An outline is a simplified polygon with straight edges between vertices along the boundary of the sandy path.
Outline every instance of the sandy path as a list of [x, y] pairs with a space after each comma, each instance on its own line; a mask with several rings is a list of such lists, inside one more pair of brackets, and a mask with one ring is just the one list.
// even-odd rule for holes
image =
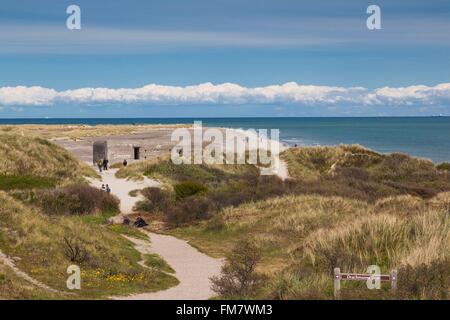
[[[220, 274], [220, 270], [222, 265], [222, 260], [212, 258], [200, 252], [191, 246], [186, 241], [170, 236], [157, 234], [142, 230], [149, 236], [150, 241], [126, 237], [135, 244], [135, 248], [142, 254], [155, 253], [161, 256], [175, 271], [175, 275], [180, 282], [177, 286], [169, 289], [157, 292], [139, 294], [122, 297], [113, 297], [113, 299], [156, 300], [177, 300], [181, 299], [198, 300], [207, 299], [213, 296], [211, 289], [210, 277]], [[115, 177], [116, 169], [111, 169], [101, 174], [103, 181], [91, 180], [91, 184], [96, 187], [101, 188], [101, 184], [108, 184], [111, 189], [111, 193], [117, 196], [121, 202], [121, 210], [122, 214], [126, 214], [131, 213], [134, 205], [141, 198], [137, 197], [132, 197], [128, 194], [131, 190], [142, 189], [149, 186], [159, 187], [161, 184], [157, 181], [146, 178], [142, 181], [137, 181], [121, 179]], [[114, 221], [121, 222], [121, 216], [118, 216]]]
[[133, 208], [137, 201], [142, 200], [142, 196], [140, 194], [135, 197], [130, 196], [129, 193], [130, 191], [139, 189], [143, 189], [147, 187], [160, 187], [161, 183], [155, 180], [149, 179], [145, 176], [144, 179], [145, 180], [137, 181], [115, 178], [115, 174], [119, 169], [110, 169], [101, 173], [102, 181], [91, 179], [90, 180], [91, 185], [98, 188], [101, 188], [102, 184], [108, 184], [111, 189], [111, 193], [116, 196], [120, 199], [120, 209], [122, 214], [114, 218], [114, 222], [121, 223], [122, 221], [123, 214], [128, 214], [133, 212]]
[[112, 299], [137, 300], [206, 300], [214, 295], [211, 289], [211, 283], [209, 278], [219, 274], [222, 264], [221, 260], [212, 258], [200, 252], [184, 241], [171, 236], [157, 234], [146, 232], [150, 238], [151, 244], [146, 241], [137, 239], [129, 238], [135, 244], [137, 249], [143, 253], [156, 253], [163, 257], [166, 262], [176, 271], [175, 275], [180, 282], [178, 286], [162, 291], [149, 293], [137, 294], [124, 297], [115, 297]]

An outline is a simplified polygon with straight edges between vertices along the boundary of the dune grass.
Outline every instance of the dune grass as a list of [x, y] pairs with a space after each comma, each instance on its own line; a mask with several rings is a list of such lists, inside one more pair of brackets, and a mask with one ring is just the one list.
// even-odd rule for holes
[[56, 186], [56, 183], [54, 179], [46, 177], [28, 176], [0, 175], [0, 190], [6, 190], [29, 189], [35, 189], [52, 188]]
[[290, 176], [297, 181], [295, 189], [297, 194], [301, 193], [318, 194], [329, 196], [335, 195], [371, 201], [394, 195], [408, 194], [424, 198], [430, 198], [441, 192], [450, 190], [450, 178], [445, 170], [440, 169], [429, 160], [411, 157], [407, 155], [398, 153], [388, 154], [380, 154], [357, 145], [342, 145], [338, 147], [316, 147], [294, 148], [285, 151], [281, 156], [287, 163]]
[[[61, 299], [63, 296], [60, 294], [52, 292], [36, 287], [32, 286], [25, 280], [16, 275], [10, 268], [0, 263], [0, 300], [31, 299]], [[66, 296], [65, 299], [70, 299], [70, 296]]]
[[[392, 269], [411, 268], [413, 273], [420, 268], [450, 262], [450, 217], [448, 213], [450, 193], [445, 193], [429, 200], [424, 200], [410, 196], [400, 196], [381, 200], [374, 204], [363, 201], [336, 197], [310, 196], [286, 196], [242, 205], [238, 207], [225, 209], [214, 218], [191, 226], [169, 230], [170, 234], [186, 239], [201, 250], [216, 257], [227, 256], [239, 241], [249, 239], [258, 244], [262, 252], [262, 259], [258, 269], [270, 278], [265, 287], [256, 297], [265, 298], [301, 299], [305, 298], [324, 299], [332, 299], [332, 269], [338, 265], [345, 272], [364, 272], [371, 263], [380, 266], [383, 272], [388, 272]], [[343, 284], [348, 298], [393, 298], [386, 289], [376, 294], [364, 291], [362, 286], [351, 284]], [[401, 298], [427, 298], [408, 291], [404, 291], [399, 283]], [[444, 282], [436, 291], [440, 293], [428, 298], [442, 297], [444, 291], [450, 289], [448, 282]], [[431, 268], [429, 272], [435, 274], [440, 267]]]
[[19, 181], [27, 179], [27, 182], [38, 184], [39, 177], [45, 177], [42, 181], [47, 183], [51, 180], [58, 184], [79, 182], [83, 182], [85, 177], [98, 177], [95, 171], [87, 165], [79, 161], [66, 150], [44, 139], [21, 136], [12, 134], [0, 134], [0, 165], [0, 179], [4, 178], [23, 186], [24, 182]]
[[[79, 298], [102, 298], [112, 295], [161, 290], [176, 284], [178, 280], [163, 273], [146, 270], [137, 263], [141, 260], [140, 254], [136, 251], [131, 243], [116, 233], [103, 226], [87, 222], [81, 217], [49, 217], [34, 209], [29, 208], [4, 193], [0, 193], [0, 201], [2, 205], [0, 209], [0, 248], [6, 255], [20, 258], [16, 265], [22, 270], [51, 287], [66, 292], [65, 282], [67, 277], [66, 268], [73, 263], [79, 265], [82, 271], [82, 289], [74, 294]], [[74, 247], [76, 246], [83, 252], [81, 260], [70, 261], [73, 257], [68, 255], [68, 243]]]

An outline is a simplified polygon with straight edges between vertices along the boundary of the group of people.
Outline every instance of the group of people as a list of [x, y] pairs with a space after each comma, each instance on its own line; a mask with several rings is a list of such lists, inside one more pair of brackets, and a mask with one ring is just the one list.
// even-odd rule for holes
[[106, 184], [102, 184], [101, 190], [109, 194], [110, 192], [111, 194], [111, 190], [108, 184], [104, 185]]
[[[140, 228], [147, 226], [148, 226], [148, 223], [144, 220], [140, 214], [139, 213], [134, 223], [133, 224], [135, 227]], [[125, 216], [123, 220], [123, 224], [126, 225], [130, 225], [131, 223], [131, 222], [128, 216]]]
[[99, 159], [97, 163], [98, 168], [100, 173], [104, 170], [105, 171], [109, 170], [108, 169], [109, 160], [107, 159]]

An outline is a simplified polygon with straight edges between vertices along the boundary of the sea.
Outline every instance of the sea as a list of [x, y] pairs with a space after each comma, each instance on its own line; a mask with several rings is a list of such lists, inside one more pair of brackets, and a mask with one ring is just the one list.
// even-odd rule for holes
[[430, 159], [436, 163], [450, 161], [450, 117], [351, 117], [345, 118], [341, 117], [327, 118], [323, 117], [311, 118], [302, 117], [282, 118], [277, 117], [271, 118], [166, 118], [67, 118], [15, 119], [0, 119], [0, 125], [5, 124], [84, 124], [89, 125], [112, 124], [191, 124], [195, 121], [202, 121], [204, 126], [244, 129], [280, 129], [280, 141], [291, 146], [315, 146], [349, 144], [359, 144], [376, 151], [383, 153], [401, 152], [415, 156]]

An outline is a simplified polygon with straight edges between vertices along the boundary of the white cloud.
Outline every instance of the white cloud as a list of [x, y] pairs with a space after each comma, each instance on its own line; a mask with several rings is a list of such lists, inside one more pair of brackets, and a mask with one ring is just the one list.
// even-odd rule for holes
[[136, 103], [158, 105], [185, 105], [202, 104], [221, 105], [270, 104], [283, 104], [309, 106], [363, 106], [429, 105], [450, 105], [450, 83], [440, 84], [432, 87], [421, 85], [397, 88], [384, 87], [372, 90], [361, 87], [342, 87], [303, 85], [292, 82], [279, 85], [250, 88], [231, 83], [216, 84], [208, 83], [182, 87], [151, 84], [138, 88], [122, 88], [118, 89], [100, 88], [84, 88], [62, 91], [58, 91], [54, 89], [34, 86], [0, 87], [0, 106], [49, 106], [63, 103], [88, 104], [111, 104], [115, 103], [132, 104]]

